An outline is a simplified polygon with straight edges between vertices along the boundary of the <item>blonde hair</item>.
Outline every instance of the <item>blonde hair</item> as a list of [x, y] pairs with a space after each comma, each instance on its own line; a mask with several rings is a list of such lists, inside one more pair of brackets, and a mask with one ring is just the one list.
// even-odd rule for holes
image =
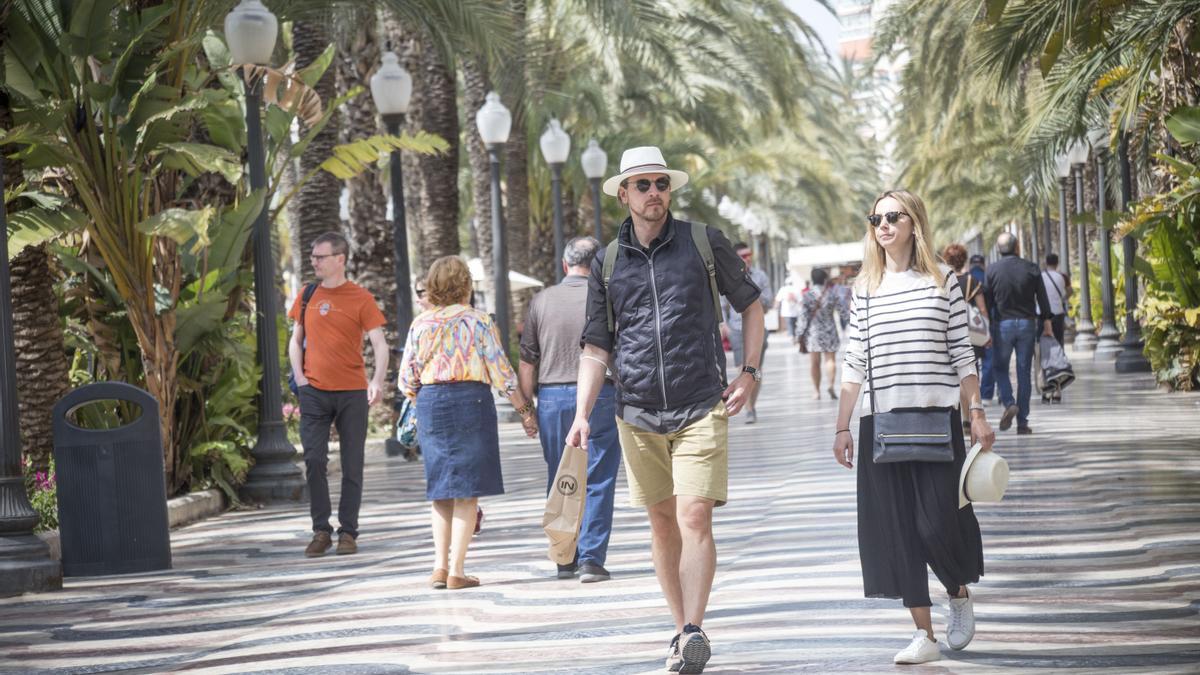
[[431, 266], [425, 280], [426, 292], [426, 297], [431, 305], [441, 307], [457, 304], [465, 304], [469, 299], [472, 288], [472, 281], [469, 269], [465, 261], [460, 256], [445, 256], [435, 261]]
[[[943, 289], [943, 271], [931, 244], [932, 238], [930, 233], [926, 208], [920, 197], [906, 190], [888, 190], [879, 195], [872, 206], [872, 214], [879, 202], [886, 198], [893, 198], [901, 204], [913, 223], [913, 254], [910, 259], [910, 269], [929, 277], [937, 288]], [[876, 238], [876, 228], [870, 226], [864, 240], [863, 264], [858, 278], [860, 287], [868, 294], [876, 290], [881, 283], [886, 266], [886, 251]]]

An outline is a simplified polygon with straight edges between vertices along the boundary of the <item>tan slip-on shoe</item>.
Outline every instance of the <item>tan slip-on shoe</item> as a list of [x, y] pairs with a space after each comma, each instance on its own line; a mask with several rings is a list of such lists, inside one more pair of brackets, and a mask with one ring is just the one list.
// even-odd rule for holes
[[457, 590], [467, 588], [477, 587], [482, 584], [478, 578], [471, 576], [460, 577], [456, 576], [448, 576], [446, 583], [446, 588], [450, 590]]
[[331, 536], [329, 532], [319, 531], [314, 533], [313, 538], [305, 550], [305, 556], [311, 558], [319, 557], [323, 556], [332, 544]]
[[438, 568], [433, 571], [429, 578], [429, 584], [431, 588], [440, 590], [447, 588], [448, 571], [446, 569]]

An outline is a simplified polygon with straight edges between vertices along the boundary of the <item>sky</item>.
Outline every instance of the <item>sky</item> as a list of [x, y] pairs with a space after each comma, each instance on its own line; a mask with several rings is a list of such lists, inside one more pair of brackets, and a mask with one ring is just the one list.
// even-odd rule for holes
[[807, 23], [814, 28], [830, 53], [836, 58], [838, 51], [838, 38], [840, 27], [837, 17], [816, 0], [788, 0], [789, 6]]

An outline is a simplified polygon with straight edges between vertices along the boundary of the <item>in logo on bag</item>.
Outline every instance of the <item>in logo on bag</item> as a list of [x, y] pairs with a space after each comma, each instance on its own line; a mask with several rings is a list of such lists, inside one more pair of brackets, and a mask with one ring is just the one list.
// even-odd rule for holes
[[562, 476], [557, 484], [557, 489], [559, 493], [565, 496], [573, 495], [577, 489], [577, 482], [572, 476]]

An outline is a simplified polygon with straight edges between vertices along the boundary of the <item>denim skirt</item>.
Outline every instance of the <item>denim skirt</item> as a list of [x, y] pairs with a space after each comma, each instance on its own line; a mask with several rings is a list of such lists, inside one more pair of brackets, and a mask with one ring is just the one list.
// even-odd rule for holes
[[434, 500], [500, 495], [504, 493], [501, 470], [496, 409], [489, 386], [478, 381], [423, 385], [419, 390], [416, 403], [418, 443], [421, 450], [427, 482], [426, 498]]

